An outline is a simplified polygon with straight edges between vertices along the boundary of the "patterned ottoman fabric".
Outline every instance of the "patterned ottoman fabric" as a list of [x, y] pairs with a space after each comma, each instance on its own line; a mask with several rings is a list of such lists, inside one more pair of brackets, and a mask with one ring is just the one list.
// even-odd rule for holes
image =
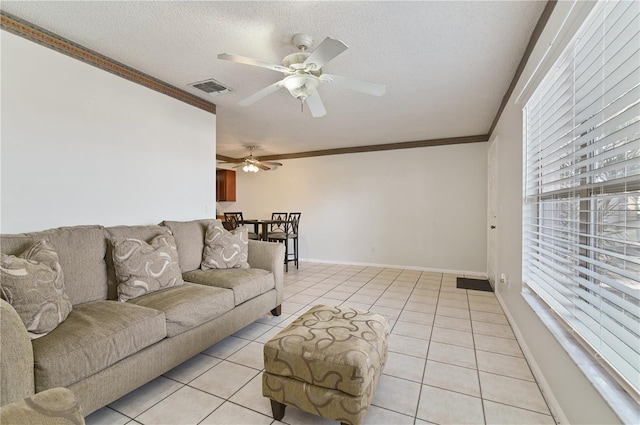
[[282, 404], [291, 405], [323, 417], [351, 424], [358, 424], [364, 416], [372, 398], [387, 357], [389, 326], [388, 320], [380, 314], [356, 310], [345, 307], [336, 307], [319, 305], [312, 308], [264, 345], [265, 372], [263, 376], [263, 395]]

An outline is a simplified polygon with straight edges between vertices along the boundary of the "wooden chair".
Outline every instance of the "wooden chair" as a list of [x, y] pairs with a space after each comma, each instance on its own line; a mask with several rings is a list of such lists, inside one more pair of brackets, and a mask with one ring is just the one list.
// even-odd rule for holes
[[[235, 229], [239, 226], [244, 226], [243, 212], [225, 212], [224, 215], [225, 221], [224, 227], [230, 231]], [[254, 232], [249, 231], [248, 235], [249, 239], [255, 240], [259, 240], [260, 238], [258, 234]]]
[[[285, 244], [285, 271], [288, 272], [288, 262], [293, 261], [297, 270], [299, 265], [298, 254], [298, 237], [299, 225], [301, 213], [300, 212], [288, 213], [288, 218], [284, 225], [280, 227], [278, 231], [273, 231], [269, 233], [268, 238], [269, 241], [282, 242]], [[289, 253], [289, 239], [293, 239], [293, 252]], [[286, 213], [273, 213], [271, 218], [275, 220], [280, 218], [273, 218], [277, 214], [281, 216]]]

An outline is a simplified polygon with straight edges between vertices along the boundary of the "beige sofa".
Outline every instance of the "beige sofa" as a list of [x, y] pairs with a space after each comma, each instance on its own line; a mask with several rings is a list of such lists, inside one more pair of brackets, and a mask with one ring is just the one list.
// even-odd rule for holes
[[[166, 221], [156, 226], [120, 226], [116, 227], [88, 226], [64, 227], [34, 233], [0, 236], [0, 248], [3, 254], [18, 255], [45, 237], [56, 250], [64, 277], [65, 287], [73, 308], [68, 317], [51, 332], [42, 337], [31, 340], [18, 314], [6, 301], [0, 299], [0, 405], [11, 403], [55, 387], [64, 387], [74, 391], [85, 416], [112, 402], [194, 356], [208, 347], [270, 312], [279, 316], [283, 295], [284, 247], [280, 244], [249, 240], [248, 245], [248, 269], [230, 269], [200, 270], [206, 229], [212, 219], [186, 222]], [[113, 267], [111, 239], [118, 237], [132, 238], [148, 241], [157, 236], [171, 233], [175, 239], [184, 284], [144, 295], [126, 302], [117, 301], [117, 284]]]

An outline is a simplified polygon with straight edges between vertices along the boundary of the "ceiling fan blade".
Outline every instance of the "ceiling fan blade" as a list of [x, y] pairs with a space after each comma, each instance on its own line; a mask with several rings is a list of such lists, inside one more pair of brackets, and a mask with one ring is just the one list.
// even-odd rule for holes
[[280, 72], [289, 72], [288, 68], [281, 65], [274, 64], [256, 59], [237, 55], [224, 53], [222, 53], [217, 55], [218, 59], [231, 61], [233, 62], [256, 66]]
[[313, 94], [306, 99], [307, 104], [312, 116], [314, 117], [322, 117], [327, 113], [319, 94], [316, 90]]
[[281, 87], [281, 81], [277, 81], [277, 82], [271, 85], [264, 88], [250, 96], [239, 102], [239, 105], [246, 106], [250, 105], [276, 91]]
[[260, 162], [257, 162], [255, 165], [259, 168], [265, 171], [271, 170], [269, 169], [271, 168], [267, 166]]
[[273, 166], [283, 166], [283, 164], [278, 162], [263, 162], [263, 164], [265, 164]]
[[240, 168], [244, 166], [245, 165], [244, 160], [243, 162], [238, 164], [239, 165], [237, 165], [232, 168]]
[[319, 77], [324, 82], [328, 82], [340, 87], [367, 94], [377, 96], [382, 96], [386, 90], [386, 85], [368, 82], [342, 76], [329, 74], [324, 74]]
[[320, 69], [328, 62], [346, 50], [348, 46], [340, 40], [334, 39], [327, 37], [310, 55], [303, 64], [305, 65], [314, 65], [314, 69]]

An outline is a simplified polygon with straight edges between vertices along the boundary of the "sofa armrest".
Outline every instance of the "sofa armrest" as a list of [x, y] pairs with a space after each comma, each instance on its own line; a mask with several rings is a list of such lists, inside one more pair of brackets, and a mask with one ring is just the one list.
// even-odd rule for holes
[[34, 381], [34, 359], [32, 345], [25, 326], [14, 308], [4, 300], [0, 299], [0, 406], [25, 398], [34, 394], [35, 390]]
[[0, 423], [4, 425], [67, 425], [72, 424], [81, 425], [85, 423], [81, 408], [73, 392], [65, 388], [60, 387], [50, 389], [28, 397], [22, 400], [11, 403], [0, 408]]
[[283, 300], [283, 293], [284, 285], [283, 281], [284, 267], [284, 258], [285, 250], [284, 245], [277, 243], [261, 241], [249, 240], [248, 249], [248, 262], [250, 267], [268, 270], [274, 274], [275, 284], [275, 288], [277, 292], [277, 301], [276, 306], [281, 304]]

